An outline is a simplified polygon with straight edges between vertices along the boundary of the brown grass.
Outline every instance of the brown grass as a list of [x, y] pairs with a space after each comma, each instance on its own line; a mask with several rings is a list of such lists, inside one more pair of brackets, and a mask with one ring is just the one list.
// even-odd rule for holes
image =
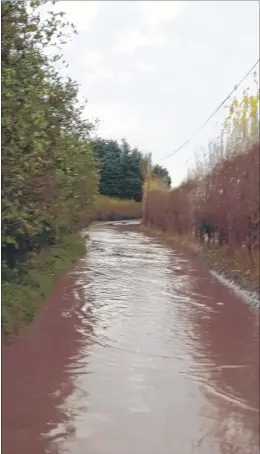
[[134, 219], [141, 219], [141, 203], [129, 200], [124, 200], [98, 195], [95, 200], [92, 219], [96, 221], [112, 221]]
[[196, 238], [198, 242], [197, 247], [225, 272], [229, 272], [235, 279], [250, 282], [255, 288], [259, 286], [259, 232], [260, 228], [259, 211], [259, 142], [251, 143], [245, 147], [228, 149], [223, 155], [217, 147], [214, 155], [209, 153], [202, 164], [198, 163], [197, 167], [185, 182], [175, 189], [168, 191], [154, 189], [148, 192], [147, 199], [147, 214], [146, 225], [153, 229], [161, 231], [178, 238], [178, 243], [187, 242], [185, 238], [189, 238], [188, 243], [194, 245]]

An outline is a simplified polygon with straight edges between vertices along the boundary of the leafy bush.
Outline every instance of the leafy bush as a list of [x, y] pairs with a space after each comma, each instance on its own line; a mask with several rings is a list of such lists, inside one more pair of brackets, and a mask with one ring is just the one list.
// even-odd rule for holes
[[7, 267], [14, 268], [25, 259], [28, 253], [56, 243], [62, 234], [73, 230], [87, 220], [89, 210], [98, 186], [98, 174], [89, 138], [93, 125], [82, 118], [82, 109], [77, 100], [77, 85], [69, 79], [62, 79], [55, 70], [51, 59], [47, 58], [45, 50], [56, 40], [63, 41], [67, 24], [62, 21], [62, 16], [50, 12], [47, 21], [42, 22], [39, 13], [40, 1], [31, 1], [30, 5], [24, 0], [5, 0], [2, 4], [2, 166], [2, 258]]

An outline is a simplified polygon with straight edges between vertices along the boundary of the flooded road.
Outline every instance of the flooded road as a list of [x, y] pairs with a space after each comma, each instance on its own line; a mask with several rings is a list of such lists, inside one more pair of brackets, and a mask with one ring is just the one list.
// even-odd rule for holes
[[2, 454], [192, 454], [255, 454], [259, 452], [259, 314], [242, 298], [214, 277], [204, 265], [131, 228], [101, 225], [91, 229], [87, 255], [68, 276], [57, 284], [50, 300], [39, 312], [32, 325], [10, 346], [2, 348]]

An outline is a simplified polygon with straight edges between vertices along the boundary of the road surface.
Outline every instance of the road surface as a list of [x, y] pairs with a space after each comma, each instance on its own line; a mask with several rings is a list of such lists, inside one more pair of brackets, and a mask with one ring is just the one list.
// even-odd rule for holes
[[88, 253], [67, 277], [58, 282], [48, 303], [39, 312], [34, 321], [11, 346], [3, 347], [2, 355], [2, 454], [193, 454], [254, 454], [259, 452], [259, 314], [248, 302], [214, 277], [206, 267], [197, 260], [174, 250], [128, 226], [98, 225], [90, 231]]

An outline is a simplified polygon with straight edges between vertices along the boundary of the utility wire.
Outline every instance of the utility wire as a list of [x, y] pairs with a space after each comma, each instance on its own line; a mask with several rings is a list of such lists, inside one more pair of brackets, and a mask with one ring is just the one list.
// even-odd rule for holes
[[192, 140], [205, 126], [214, 116], [230, 97], [244, 81], [253, 70], [259, 63], [260, 59], [258, 59], [258, 60], [245, 75], [241, 80], [234, 88], [230, 93], [221, 103], [215, 110], [201, 126], [196, 130], [194, 134], [187, 139], [182, 145], [161, 159], [162, 160], [166, 159], [175, 154], [178, 152]]

